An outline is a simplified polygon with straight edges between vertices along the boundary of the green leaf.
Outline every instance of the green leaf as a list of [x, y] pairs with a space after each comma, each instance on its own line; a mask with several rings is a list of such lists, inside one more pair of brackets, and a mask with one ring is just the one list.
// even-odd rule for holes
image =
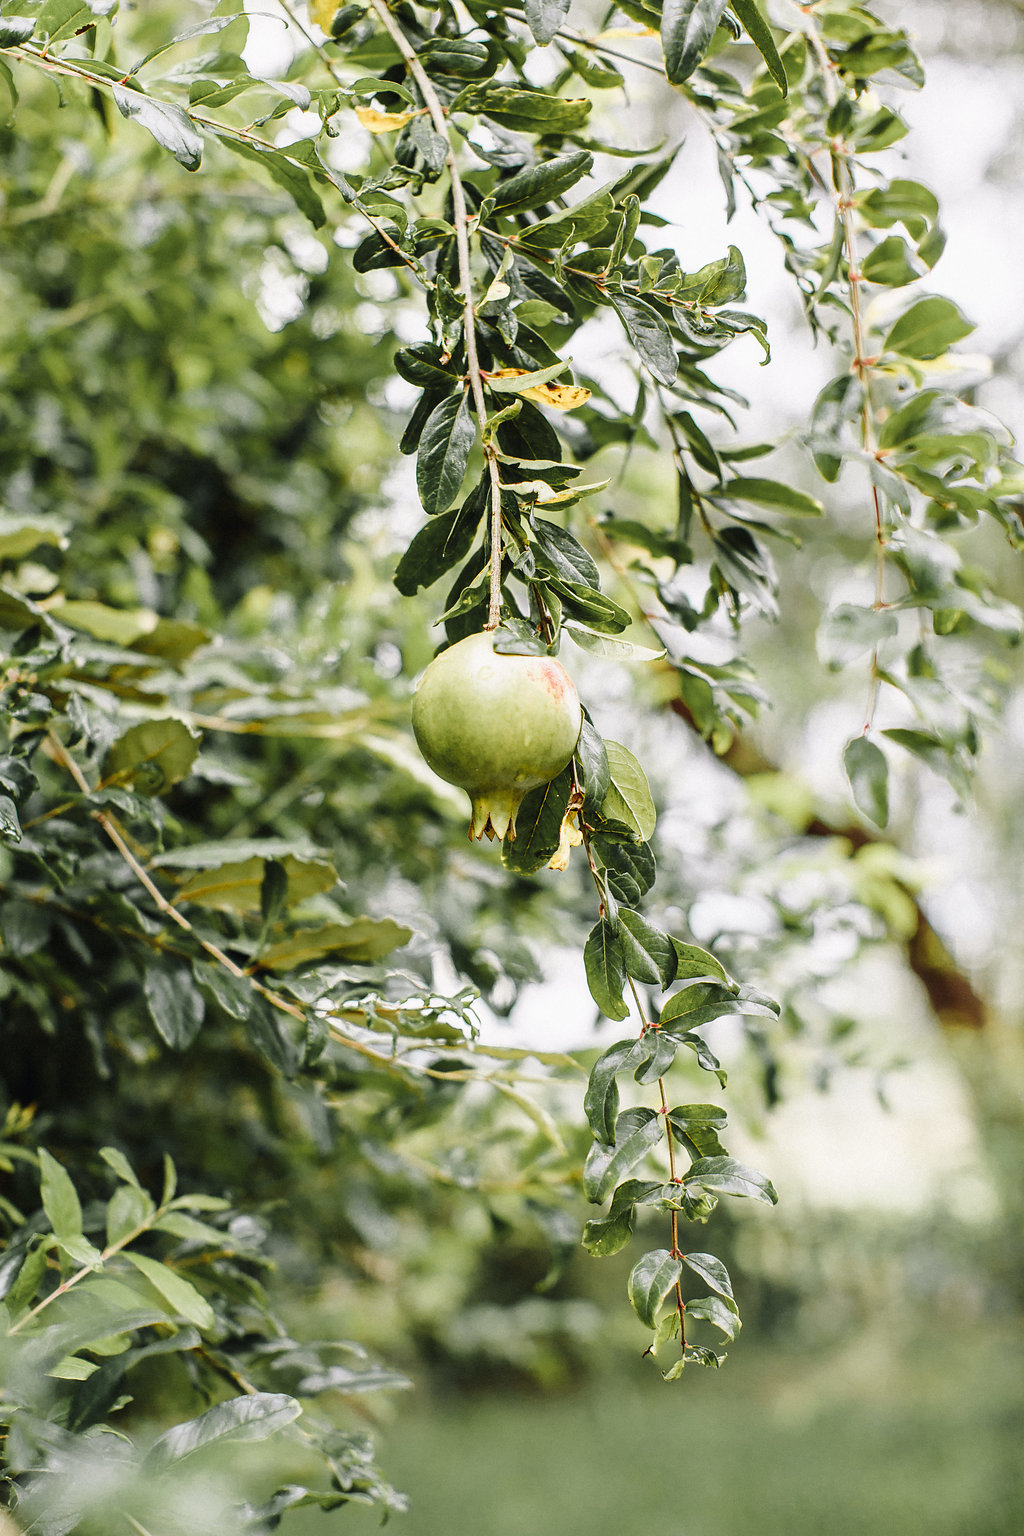
[[328, 219], [323, 204], [312, 183], [310, 171], [296, 164], [286, 151], [262, 145], [235, 137], [232, 131], [225, 129], [219, 134], [220, 142], [235, 155], [260, 165], [277, 185], [287, 192], [299, 209], [316, 228], [322, 228]]
[[770, 74], [784, 96], [788, 95], [788, 84], [785, 70], [771, 31], [753, 0], [729, 0], [732, 9], [744, 27], [761, 56]]
[[582, 1245], [593, 1257], [610, 1256], [622, 1250], [631, 1241], [634, 1225], [634, 1212], [631, 1208], [616, 1215], [588, 1220], [585, 1224], [582, 1237]]
[[553, 780], [530, 791], [525, 795], [516, 815], [516, 829], [514, 839], [506, 835], [502, 845], [502, 862], [505, 868], [519, 873], [530, 874], [547, 864], [560, 847], [563, 822], [567, 812], [572, 791], [572, 770], [568, 767]]
[[717, 503], [732, 499], [747, 502], [790, 515], [820, 517], [824, 515], [824, 507], [818, 499], [787, 484], [768, 479], [737, 477], [715, 488], [710, 498]]
[[175, 966], [166, 961], [153, 960], [145, 965], [143, 991], [150, 1015], [160, 1035], [170, 1048], [177, 1051], [185, 1050], [195, 1041], [201, 1028], [205, 1012], [204, 1001], [192, 978], [191, 972], [183, 966]]
[[609, 295], [613, 306], [619, 315], [642, 362], [659, 382], [670, 386], [675, 380], [678, 369], [678, 358], [668, 325], [652, 307], [639, 299], [618, 293]]
[[286, 1394], [255, 1392], [226, 1400], [194, 1419], [173, 1427], [156, 1440], [145, 1458], [144, 1468], [162, 1469], [200, 1450], [230, 1442], [249, 1442], [265, 1440], [298, 1418], [302, 1411], [301, 1404]]
[[568, 134], [577, 132], [584, 127], [592, 107], [592, 102], [586, 98], [569, 99], [534, 89], [489, 82], [487, 84], [470, 86], [457, 97], [449, 109], [454, 113], [463, 110], [484, 115], [512, 129], [529, 133]]
[[[23, 558], [42, 544], [60, 549], [66, 547], [69, 524], [65, 519], [40, 513], [28, 514], [17, 514], [0, 511], [0, 559], [15, 560]], [[14, 21], [21, 18], [7, 18]]]
[[600, 1009], [610, 1018], [620, 1020], [627, 1017], [629, 1010], [623, 998], [626, 976], [623, 954], [615, 925], [603, 917], [590, 932], [584, 948], [584, 961], [589, 990]]
[[617, 1119], [615, 1142], [610, 1144], [595, 1141], [588, 1152], [583, 1171], [583, 1186], [586, 1197], [592, 1203], [600, 1203], [663, 1137], [662, 1118], [653, 1110], [645, 1108], [625, 1110]]
[[594, 560], [573, 535], [558, 525], [535, 516], [531, 520], [531, 526], [537, 546], [546, 558], [555, 573], [565, 580], [598, 588], [600, 580], [598, 568]]
[[41, 1176], [41, 1197], [43, 1210], [57, 1240], [63, 1244], [68, 1240], [82, 1237], [83, 1229], [82, 1209], [76, 1189], [67, 1171], [45, 1148], [40, 1148], [39, 1157]]
[[617, 838], [596, 832], [592, 840], [592, 848], [604, 866], [604, 876], [613, 895], [628, 905], [634, 905], [654, 884], [656, 868], [654, 856], [647, 843], [624, 842]]
[[107, 1146], [100, 1149], [100, 1156], [117, 1175], [122, 1181], [141, 1189], [139, 1181], [127, 1158], [119, 1149]]
[[[331, 889], [337, 881], [337, 871], [326, 859], [315, 857], [312, 851], [306, 856], [292, 850], [292, 845], [283, 840], [262, 839], [192, 845], [156, 856], [151, 862], [154, 867], [196, 869], [178, 890], [177, 902], [193, 902], [218, 910], [258, 913], [265, 860], [279, 859], [288, 874], [288, 905], [294, 906], [313, 896]], [[230, 857], [236, 850], [238, 858]]]
[[666, 987], [675, 979], [677, 967], [676, 951], [669, 936], [646, 921], [639, 913], [625, 907], [618, 910], [619, 934], [627, 974], [644, 983]]
[[471, 547], [486, 505], [486, 486], [483, 500], [475, 491], [459, 507], [435, 516], [416, 534], [396, 567], [394, 581], [397, 590], [404, 596], [413, 596], [419, 589], [428, 587], [463, 560]]
[[778, 1197], [771, 1182], [766, 1176], [730, 1156], [701, 1158], [694, 1162], [683, 1178], [684, 1185], [698, 1184], [703, 1188], [716, 1194], [723, 1194], [751, 1198], [762, 1203], [776, 1204]]
[[938, 215], [938, 202], [931, 190], [917, 182], [898, 178], [884, 186], [857, 193], [854, 198], [858, 214], [870, 227], [887, 228], [901, 221], [915, 239], [920, 238], [928, 226], [934, 223]]
[[877, 285], [895, 288], [904, 286], [922, 276], [926, 269], [923, 263], [916, 260], [905, 240], [901, 236], [893, 235], [880, 242], [865, 258], [861, 264], [861, 270], [864, 278]]
[[701, 1277], [713, 1290], [718, 1295], [734, 1306], [733, 1292], [729, 1275], [725, 1265], [715, 1256], [699, 1251], [683, 1255], [683, 1263]]
[[583, 583], [568, 581], [552, 575], [549, 579], [550, 586], [558, 595], [566, 612], [596, 631], [617, 634], [630, 626], [631, 621], [629, 613], [605, 594]]
[[726, 0], [666, 0], [662, 7], [661, 40], [668, 79], [676, 85], [685, 82], [707, 54], [726, 4]]
[[716, 1327], [730, 1340], [735, 1339], [740, 1330], [741, 1325], [734, 1303], [731, 1307], [720, 1296], [714, 1295], [687, 1301], [685, 1311], [688, 1318], [697, 1319], [711, 1323]]
[[646, 841], [654, 834], [657, 815], [647, 779], [642, 767], [633, 754], [618, 742], [606, 740], [605, 745], [609, 764], [610, 786], [600, 811], [605, 820], [622, 822]]
[[179, 1273], [164, 1264], [133, 1251], [126, 1251], [124, 1256], [153, 1286], [173, 1310], [177, 1314], [197, 1327], [206, 1330], [213, 1328], [215, 1321], [213, 1309], [192, 1283]]
[[679, 1281], [682, 1270], [682, 1261], [667, 1250], [661, 1249], [645, 1253], [634, 1267], [629, 1277], [628, 1288], [629, 1299], [640, 1321], [649, 1328], [655, 1328], [663, 1305]]
[[636, 1067], [646, 1059], [647, 1050], [643, 1038], [618, 1042], [607, 1049], [592, 1068], [584, 1101], [584, 1111], [595, 1137], [604, 1144], [610, 1145], [614, 1142], [616, 1121], [619, 1105], [618, 1074]]
[[590, 720], [585, 715], [576, 751], [576, 758], [580, 766], [582, 782], [587, 806], [596, 809], [603, 801], [610, 783], [610, 772], [606, 748], [603, 740]]
[[0, 838], [13, 844], [21, 843], [22, 831], [15, 803], [8, 795], [0, 794]]
[[106, 1236], [108, 1245], [116, 1244], [145, 1225], [155, 1208], [149, 1196], [135, 1184], [126, 1183], [119, 1186], [107, 1204], [106, 1219]]
[[447, 397], [432, 411], [424, 427], [417, 456], [416, 472], [417, 486], [422, 504], [428, 513], [442, 513], [452, 504], [461, 487], [471, 450], [476, 440], [476, 424], [471, 411], [468, 391], [463, 390]]
[[913, 360], [931, 360], [943, 354], [951, 345], [969, 335], [975, 328], [952, 301], [938, 297], [921, 299], [896, 321], [885, 337], [883, 349]]
[[971, 792], [971, 778], [962, 752], [932, 733], [912, 729], [890, 728], [881, 732], [884, 736], [902, 746], [913, 755], [917, 757], [936, 773], [947, 780], [960, 799], [969, 799]]
[[709, 977], [727, 984], [729, 980], [728, 975], [720, 963], [711, 953], [696, 945], [682, 942], [674, 937], [672, 941], [676, 956], [676, 979], [682, 980]]
[[844, 765], [854, 801], [860, 811], [879, 827], [885, 827], [888, 820], [888, 765], [886, 757], [877, 745], [862, 735], [849, 740], [844, 752]]
[[523, 0], [527, 23], [537, 44], [542, 47], [549, 44], [561, 25], [569, 11], [571, 0]]
[[95, 24], [97, 16], [106, 14], [113, 9], [113, 0], [77, 0], [46, 0], [36, 20], [36, 30], [40, 36], [47, 36], [49, 45], [72, 36], [87, 27]]
[[632, 642], [617, 637], [602, 635], [570, 619], [563, 624], [563, 631], [575, 644], [588, 653], [605, 659], [642, 662], [650, 662], [662, 659], [666, 653], [665, 648], [656, 649], [637, 645]]
[[104, 762], [104, 779], [114, 778], [145, 794], [158, 795], [188, 774], [199, 750], [199, 737], [179, 719], [145, 721], [132, 727], [113, 744]]
[[364, 915], [352, 921], [322, 924], [314, 928], [298, 928], [285, 939], [264, 948], [260, 955], [260, 964], [266, 969], [284, 971], [328, 957], [363, 964], [373, 963], [407, 943], [412, 936], [412, 930], [388, 918], [377, 920]]
[[191, 171], [197, 170], [201, 164], [203, 148], [202, 138], [188, 114], [180, 106], [152, 98], [139, 91], [116, 84], [111, 88], [115, 103], [124, 117], [135, 120], [148, 130], [159, 144], [170, 151], [176, 160]]
[[561, 196], [590, 172], [593, 165], [593, 156], [587, 151], [576, 151], [528, 168], [497, 184], [490, 195], [496, 212], [503, 215], [514, 212], [520, 213], [552, 201]]
[[861, 657], [874, 651], [884, 640], [897, 634], [898, 626], [897, 615], [890, 610], [842, 604], [825, 614], [819, 626], [816, 640], [819, 659], [832, 670], [838, 670]]

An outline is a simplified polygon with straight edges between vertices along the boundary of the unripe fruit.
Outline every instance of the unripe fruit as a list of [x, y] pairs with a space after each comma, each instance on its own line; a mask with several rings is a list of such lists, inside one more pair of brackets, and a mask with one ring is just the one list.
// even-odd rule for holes
[[472, 800], [471, 838], [515, 836], [515, 816], [525, 792], [553, 780], [571, 761], [582, 726], [582, 711], [573, 681], [561, 663], [547, 656], [505, 655], [493, 650], [493, 634], [485, 631], [461, 640], [435, 658], [423, 674], [413, 701], [412, 723], [418, 746], [429, 766], [446, 781], [466, 789]]

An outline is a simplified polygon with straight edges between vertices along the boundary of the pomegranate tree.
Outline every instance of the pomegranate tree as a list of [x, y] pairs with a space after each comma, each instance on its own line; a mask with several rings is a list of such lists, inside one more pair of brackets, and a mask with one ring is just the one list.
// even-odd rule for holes
[[466, 789], [472, 801], [471, 838], [515, 836], [515, 814], [525, 793], [555, 778], [570, 762], [581, 731], [582, 711], [575, 687], [563, 664], [548, 656], [504, 654], [494, 650], [494, 634], [486, 631], [464, 638], [437, 656], [422, 675], [413, 703], [412, 721], [417, 743], [430, 768], [448, 782]]

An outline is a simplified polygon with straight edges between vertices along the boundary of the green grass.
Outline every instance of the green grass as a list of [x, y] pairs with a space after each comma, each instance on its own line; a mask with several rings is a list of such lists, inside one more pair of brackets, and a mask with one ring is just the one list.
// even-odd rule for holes
[[[420, 1393], [405, 1404], [381, 1445], [382, 1463], [393, 1481], [412, 1495], [412, 1511], [393, 1525], [397, 1536], [618, 1536], [799, 1536], [1018, 1536], [1024, 1526], [1024, 1375], [1018, 1336], [968, 1328], [902, 1347], [891, 1346], [880, 1330], [837, 1351], [788, 1353], [738, 1344], [722, 1373], [692, 1372], [675, 1385], [630, 1373], [593, 1380], [574, 1394], [551, 1398], [486, 1393], [444, 1401]], [[302, 1511], [283, 1523], [287, 1536], [367, 1535], [379, 1525], [371, 1512], [351, 1507], [329, 1516]]]

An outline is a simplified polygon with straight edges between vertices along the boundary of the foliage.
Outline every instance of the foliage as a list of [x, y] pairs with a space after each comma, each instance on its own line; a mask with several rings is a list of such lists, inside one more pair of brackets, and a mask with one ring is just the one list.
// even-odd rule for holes
[[[746, 617], [780, 612], [774, 540], [789, 564], [839, 478], [859, 475], [874, 573], [820, 622], [826, 664], [866, 664], [867, 720], [844, 754], [854, 805], [877, 829], [886, 826], [893, 754], [910, 753], [964, 794], [995, 695], [978, 662], [986, 636], [1017, 640], [1021, 616], [958, 545], [987, 523], [1018, 548], [1022, 483], [1006, 429], [966, 399], [966, 318], [926, 285], [944, 243], [932, 194], [885, 169], [906, 125], [884, 95], [923, 76], [906, 34], [844, 0], [787, 9], [784, 26], [754, 3], [625, 4], [582, 31], [567, 4], [311, 4], [308, 19], [285, 7], [299, 49], [282, 78], [257, 78], [244, 58], [249, 20], [225, 5], [197, 5], [186, 29], [170, 5], [122, 15], [109, 0], [28, 0], [2, 6], [0, 73], [9, 93], [2, 520], [5, 745], [1, 765], [3, 975], [12, 1176], [6, 1202], [7, 1468], [14, 1505], [45, 1530], [108, 1528], [112, 1508], [143, 1529], [158, 1467], [165, 1527], [269, 1529], [293, 1502], [398, 1504], [351, 1419], [355, 1395], [402, 1384], [393, 1372], [292, 1339], [259, 1281], [266, 1261], [306, 1273], [380, 1229], [444, 1207], [447, 1185], [474, 1191], [499, 1220], [533, 1221], [563, 1248], [577, 1185], [595, 1206], [582, 1242], [596, 1256], [626, 1248], [640, 1216], [660, 1215], [664, 1239], [635, 1260], [627, 1289], [654, 1352], [676, 1343], [665, 1376], [721, 1360], [699, 1328], [735, 1338], [739, 1312], [726, 1265], [681, 1238], [727, 1195], [774, 1203], [771, 1180], [729, 1155], [718, 1101], [674, 1103], [676, 1056], [726, 1086], [704, 1026], [739, 1019], [768, 1052], [780, 1005], [741, 975], [744, 951], [712, 953], [656, 907], [656, 804], [641, 761], [587, 718], [571, 767], [526, 800], [500, 866], [449, 849], [441, 794], [409, 748], [408, 681], [430, 659], [425, 616], [440, 611], [448, 643], [488, 627], [503, 648], [645, 664], [670, 678], [676, 709], [719, 754], [733, 749], [762, 698], [737, 639]], [[641, 72], [681, 98], [716, 146], [729, 208], [745, 193], [772, 223], [813, 331], [840, 350], [842, 366], [817, 399], [805, 442], [825, 486], [815, 495], [757, 467], [776, 445], [741, 442], [736, 395], [713, 377], [717, 354], [744, 336], [770, 360], [766, 320], [743, 309], [746, 272], [737, 246], [689, 272], [648, 201], [672, 169], [677, 146], [623, 150], [611, 121], [623, 83]], [[576, 1060], [479, 1043], [473, 995], [506, 1012], [533, 964], [520, 936], [551, 924], [551, 877], [581, 845], [588, 875], [562, 899], [580, 933], [586, 982], [605, 1017], [635, 1024], [592, 1063], [584, 1105], [591, 1146], [559, 1123]], [[202, 1444], [301, 1434], [319, 1469], [232, 1513], [206, 1486]], [[398, 526], [397, 598], [382, 596], [373, 562], [374, 507], [391, 464], [387, 409], [409, 402], [402, 438], [426, 519]], [[593, 509], [634, 450], [651, 451], [660, 493], [634, 516]], [[570, 370], [586, 338], [628, 360], [630, 386]], [[863, 862], [861, 905], [905, 922], [907, 894]], [[701, 660], [703, 635], [734, 640], [727, 661]], [[97, 1469], [94, 1494], [71, 1488], [85, 1464]], [[161, 1386], [131, 1399], [135, 1372]]]

